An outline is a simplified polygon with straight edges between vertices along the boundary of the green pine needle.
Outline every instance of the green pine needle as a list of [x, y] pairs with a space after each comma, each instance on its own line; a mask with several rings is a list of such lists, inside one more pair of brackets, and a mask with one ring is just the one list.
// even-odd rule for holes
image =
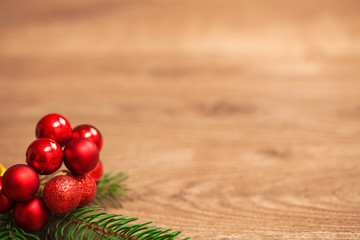
[[33, 234], [29, 233], [25, 231], [21, 228], [17, 226], [12, 217], [10, 213], [5, 213], [7, 214], [0, 214], [0, 239], [3, 240], [28, 240], [32, 239], [39, 240], [41, 239], [37, 236]]
[[[102, 208], [85, 207], [76, 209], [70, 213], [63, 215], [52, 215], [46, 227], [39, 231], [30, 233], [25, 231], [16, 225], [11, 212], [4, 214], [0, 214], [0, 240], [23, 240], [58, 239], [60, 238], [66, 240], [101, 239], [136, 240], [175, 240], [182, 231], [171, 231], [171, 229], [163, 229], [152, 225], [152, 222], [142, 223], [137, 223], [138, 218], [133, 218], [117, 214], [102, 212]], [[121, 172], [114, 174], [105, 174], [101, 180], [97, 184], [97, 193], [93, 203], [94, 205], [101, 206], [105, 208], [111, 205], [122, 208], [121, 201], [127, 199], [131, 199], [128, 195], [128, 189], [124, 182], [128, 177], [127, 173]]]
[[171, 229], [164, 230], [151, 224], [153, 222], [141, 223], [133, 223], [139, 219], [116, 214], [101, 212], [102, 209], [89, 207], [85, 207], [76, 209], [69, 214], [57, 216], [53, 216], [47, 230], [47, 239], [57, 239], [60, 237], [65, 240], [82, 239], [104, 239], [108, 240], [112, 239], [127, 240], [174, 240], [182, 231], [175, 231], [171, 232]]
[[129, 189], [127, 187], [123, 182], [128, 179], [128, 175], [124, 172], [114, 173], [108, 173], [104, 174], [103, 178], [98, 182], [97, 187], [97, 193], [95, 198], [93, 201], [93, 205], [105, 208], [113, 206], [116, 207], [122, 207], [121, 201], [127, 199], [131, 199], [128, 194]]

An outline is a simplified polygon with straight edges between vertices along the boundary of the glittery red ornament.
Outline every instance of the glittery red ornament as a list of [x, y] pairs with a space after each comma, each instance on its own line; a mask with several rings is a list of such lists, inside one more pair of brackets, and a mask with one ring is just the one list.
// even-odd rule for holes
[[80, 125], [74, 128], [73, 131], [72, 137], [75, 138], [85, 138], [94, 142], [97, 146], [100, 152], [103, 142], [102, 136], [99, 130], [93, 126], [92, 125], [84, 124], [82, 125]]
[[60, 168], [63, 158], [63, 153], [61, 147], [58, 143], [53, 140], [49, 138], [39, 138], [31, 143], [28, 148], [26, 152], [26, 159], [27, 163], [39, 173], [45, 175], [50, 174], [54, 172]]
[[56, 213], [60, 213], [60, 214], [69, 212], [75, 209], [78, 205], [81, 199], [81, 190], [79, 184], [71, 177], [64, 175], [59, 175], [61, 176], [56, 176], [49, 180], [46, 184], [43, 191], [43, 198], [45, 203], [48, 208]]
[[14, 202], [3, 194], [1, 190], [2, 190], [2, 176], [0, 176], [0, 213], [4, 213], [10, 211], [12, 209]]
[[75, 138], [68, 142], [64, 150], [64, 162], [66, 166], [69, 170], [75, 174], [83, 174], [87, 173], [93, 169], [94, 169], [97, 164], [99, 160], [99, 154], [98, 149], [95, 143], [91, 141], [84, 138]]
[[38, 123], [36, 127], [36, 137], [39, 138], [50, 138], [57, 142], [58, 144], [62, 146], [64, 145], [71, 139], [72, 135], [72, 129], [68, 120], [64, 117], [58, 114], [49, 114], [45, 116], [38, 122]]
[[89, 172], [88, 174], [92, 176], [96, 182], [100, 181], [103, 175], [103, 166], [101, 161], [100, 159], [94, 169]]
[[19, 202], [15, 204], [13, 214], [15, 221], [19, 226], [25, 230], [30, 231], [34, 231], [38, 230], [44, 226], [48, 222], [50, 215], [50, 211], [45, 205], [42, 198], [40, 196], [36, 196], [32, 199], [24, 202]]
[[7, 169], [3, 176], [2, 183], [2, 191], [4, 195], [13, 200], [18, 202], [25, 201], [32, 199], [38, 190], [39, 186], [39, 179], [37, 174], [34, 169], [26, 165], [22, 164], [17, 164]]
[[89, 204], [95, 197], [97, 189], [96, 183], [93, 177], [88, 174], [84, 174], [86, 175], [74, 175], [73, 177], [78, 183], [81, 189], [81, 199], [79, 204], [78, 207], [83, 207]]

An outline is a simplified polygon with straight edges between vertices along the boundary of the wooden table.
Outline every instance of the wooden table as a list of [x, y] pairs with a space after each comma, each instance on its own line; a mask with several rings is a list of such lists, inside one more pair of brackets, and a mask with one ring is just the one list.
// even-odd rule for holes
[[1, 116], [0, 161], [8, 167], [16, 163], [24, 163], [27, 145], [34, 139], [34, 129], [38, 120], [47, 113], [56, 112], [66, 116], [74, 126], [83, 123], [89, 123], [98, 127], [104, 135], [104, 145], [101, 155], [106, 170], [127, 170], [131, 176], [128, 182], [134, 201], [124, 203], [124, 209], [110, 209], [110, 211], [138, 217], [143, 221], [154, 220], [157, 225], [184, 230], [183, 235], [198, 239], [360, 239], [360, 1], [288, 1], [184, 0], [174, 1], [158, 0], [27, 1], [0, 1], [0, 104]]

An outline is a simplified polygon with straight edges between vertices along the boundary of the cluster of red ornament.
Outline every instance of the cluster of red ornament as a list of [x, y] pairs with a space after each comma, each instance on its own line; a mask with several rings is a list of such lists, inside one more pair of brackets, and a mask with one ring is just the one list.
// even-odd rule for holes
[[[96, 182], [101, 179], [103, 172], [101, 161], [99, 159], [99, 152], [102, 146], [102, 135], [94, 126], [83, 124], [72, 129], [68, 120], [59, 114], [50, 114], [43, 117], [38, 123], [36, 127], [36, 135], [37, 139], [30, 144], [26, 152], [26, 161], [28, 165], [22, 164], [16, 164], [7, 169], [2, 177], [0, 177], [0, 213], [8, 212], [13, 208], [13, 216], [17, 224], [24, 229], [30, 231], [38, 230], [48, 222], [51, 212], [61, 214], [69, 212], [73, 210], [77, 207], [82, 207], [88, 205], [94, 198], [96, 194]], [[54, 176], [46, 183], [41, 194], [39, 190], [40, 183], [38, 174], [47, 175], [54, 173], [61, 167], [62, 161], [69, 170], [71, 174]]]

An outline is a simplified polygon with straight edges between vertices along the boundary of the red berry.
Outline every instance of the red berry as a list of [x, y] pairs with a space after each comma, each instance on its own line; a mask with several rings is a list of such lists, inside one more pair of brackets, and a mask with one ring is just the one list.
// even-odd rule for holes
[[73, 131], [72, 137], [75, 138], [85, 138], [94, 142], [97, 146], [100, 152], [100, 149], [101, 151], [103, 141], [102, 136], [99, 130], [94, 127], [94, 126], [86, 124], [82, 124], [84, 125], [80, 125], [74, 128]]
[[58, 144], [62, 146], [64, 145], [71, 139], [72, 135], [72, 129], [70, 125], [70, 124], [66, 118], [58, 114], [49, 114], [45, 116], [38, 122], [38, 123], [36, 127], [36, 137], [39, 138], [50, 138], [57, 142]]
[[2, 190], [2, 176], [0, 176], [0, 213], [4, 213], [10, 211], [12, 209], [14, 202], [3, 194], [1, 190]]
[[66, 166], [69, 170], [75, 174], [83, 174], [87, 173], [93, 169], [94, 169], [97, 164], [99, 160], [99, 152], [97, 147], [95, 143], [91, 141], [84, 138], [75, 138], [68, 142], [64, 150], [64, 162]]
[[39, 186], [39, 179], [37, 174], [34, 169], [26, 165], [22, 164], [17, 164], [7, 169], [3, 176], [2, 183], [2, 191], [4, 195], [13, 200], [18, 202], [25, 201], [32, 199], [38, 190]]
[[53, 140], [49, 138], [39, 138], [31, 143], [28, 148], [26, 154], [26, 159], [27, 163], [39, 173], [45, 175], [50, 174], [54, 172], [60, 168], [63, 158], [63, 153], [61, 147], [58, 143]]
[[44, 226], [48, 222], [50, 215], [50, 211], [45, 205], [42, 198], [39, 196], [35, 196], [34, 198], [25, 202], [19, 202], [15, 204], [13, 214], [15, 220], [17, 224], [22, 228], [27, 231], [34, 231], [38, 230]]
[[81, 199], [79, 204], [78, 207], [83, 207], [89, 204], [95, 197], [97, 189], [96, 183], [93, 177], [88, 174], [84, 174], [86, 175], [74, 175], [73, 177], [78, 183], [81, 189]]
[[88, 174], [92, 176], [96, 182], [100, 181], [103, 175], [103, 166], [101, 161], [100, 159], [94, 169], [89, 172]]
[[43, 193], [43, 198], [45, 203], [48, 208], [56, 213], [60, 213], [61, 214], [69, 212], [75, 209], [78, 205], [81, 199], [81, 190], [79, 184], [71, 177], [64, 175], [60, 175], [54, 177], [47, 182], [44, 188]]

